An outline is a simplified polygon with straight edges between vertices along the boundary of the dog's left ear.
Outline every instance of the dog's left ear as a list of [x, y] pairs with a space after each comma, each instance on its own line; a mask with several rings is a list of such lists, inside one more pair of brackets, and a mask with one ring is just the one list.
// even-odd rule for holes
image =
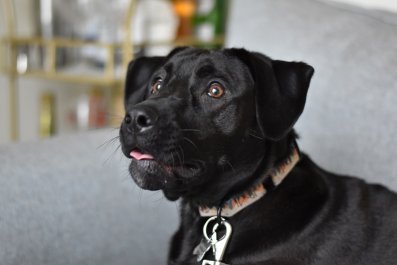
[[130, 62], [127, 69], [127, 73], [125, 85], [124, 100], [125, 107], [128, 104], [136, 104], [146, 99], [149, 93], [148, 87], [151, 80], [150, 80], [153, 74], [157, 69], [165, 60], [166, 57], [140, 57]]
[[262, 88], [257, 93], [257, 116], [262, 123], [262, 130], [268, 137], [274, 140], [278, 140], [284, 137], [292, 128], [300, 116], [304, 109], [308, 89], [310, 85], [311, 79], [314, 73], [314, 68], [306, 63], [300, 62], [289, 62], [277, 60], [273, 60], [271, 63], [275, 77], [275, 83], [273, 88], [269, 92]]
[[272, 140], [278, 140], [284, 137], [291, 129], [303, 111], [307, 93], [314, 70], [310, 65], [302, 62], [290, 62], [273, 60], [263, 54], [250, 52], [243, 49], [232, 49], [234, 54], [242, 60], [249, 68], [255, 83], [256, 105], [256, 115], [259, 128], [265, 137]]

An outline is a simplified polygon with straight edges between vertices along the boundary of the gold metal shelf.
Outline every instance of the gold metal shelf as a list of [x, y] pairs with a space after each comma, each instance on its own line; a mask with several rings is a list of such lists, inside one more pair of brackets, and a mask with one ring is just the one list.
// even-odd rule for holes
[[[38, 37], [32, 37], [26, 38], [17, 36], [15, 28], [16, 24], [15, 8], [12, 0], [0, 0], [3, 8], [3, 14], [6, 24], [6, 36], [0, 39], [0, 71], [8, 75], [10, 95], [10, 135], [12, 140], [17, 140], [19, 136], [18, 119], [19, 119], [18, 106], [18, 86], [17, 84], [18, 76], [23, 76], [40, 78], [48, 80], [54, 80], [66, 82], [94, 85], [108, 86], [113, 88], [122, 87], [123, 81], [120, 77], [115, 77], [115, 65], [114, 56], [116, 49], [121, 49], [122, 53], [122, 58], [121, 73], [126, 68], [130, 60], [132, 60], [134, 52], [131, 38], [132, 18], [135, 11], [136, 4], [136, 0], [129, 0], [123, 24], [124, 39], [122, 43], [115, 44], [90, 41], [56, 38], [46, 39]], [[90, 46], [104, 48], [107, 54], [103, 74], [91, 76], [66, 74], [56, 67], [57, 50], [60, 48], [80, 48]], [[45, 53], [45, 69], [38, 71], [33, 71], [29, 70], [23, 73], [17, 73], [17, 52], [20, 47], [29, 47], [37, 45], [41, 47]]]
[[80, 75], [71, 75], [59, 73], [50, 73], [43, 71], [29, 71], [22, 74], [17, 74], [20, 76], [45, 79], [48, 80], [52, 80], [70, 83], [75, 83], [87, 85], [91, 85], [111, 87], [117, 86], [122, 84], [123, 80], [122, 79], [104, 78], [99, 78], [94, 76]]
[[[109, 86], [117, 85], [122, 83], [122, 79], [115, 76], [115, 69], [114, 54], [116, 49], [122, 47], [122, 44], [111, 44], [96, 42], [57, 38], [49, 39], [45, 39], [37, 37], [27, 38], [19, 38], [15, 37], [13, 38], [3, 38], [1, 42], [12, 47], [12, 49], [16, 50], [20, 47], [26, 47], [39, 46], [45, 51], [46, 57], [46, 65], [45, 69], [32, 71], [33, 70], [27, 70], [26, 72], [22, 73], [17, 72], [15, 68], [8, 68], [5, 73], [21, 76], [33, 77], [67, 82], [87, 84]], [[107, 56], [103, 73], [97, 76], [70, 74], [63, 73], [61, 70], [56, 68], [56, 53], [59, 48], [82, 48], [88, 46], [92, 46], [106, 49]]]
[[[9, 81], [10, 95], [11, 137], [14, 141], [18, 139], [18, 99], [17, 78], [20, 76], [39, 78], [46, 80], [54, 80], [64, 82], [83, 84], [122, 89], [124, 80], [125, 70], [128, 64], [133, 58], [135, 48], [141, 49], [152, 46], [197, 46], [206, 47], [223, 46], [225, 40], [224, 36], [219, 36], [211, 41], [207, 42], [198, 39], [194, 37], [181, 38], [173, 41], [155, 42], [146, 42], [138, 44], [134, 44], [132, 40], [131, 23], [136, 4], [136, 0], [129, 0], [127, 11], [123, 24], [123, 41], [119, 43], [108, 43], [93, 41], [88, 41], [75, 39], [57, 38], [46, 39], [39, 37], [17, 37], [15, 30], [15, 12], [13, 4], [13, 0], [0, 0], [3, 5], [3, 13], [6, 20], [7, 32], [6, 36], [0, 39], [0, 72], [7, 74]], [[57, 64], [56, 60], [58, 50], [66, 48], [81, 48], [90, 46], [105, 49], [106, 55], [103, 71], [92, 75], [67, 73], [61, 69], [57, 69]], [[22, 47], [33, 47], [36, 46], [42, 48], [45, 61], [43, 69], [37, 70], [29, 70], [22, 72], [17, 72], [17, 51]], [[121, 64], [116, 66], [115, 55], [117, 51], [121, 51]], [[115, 71], [116, 67], [120, 67], [120, 72], [116, 75]]]
[[[47, 65], [46, 69], [33, 71], [29, 70], [21, 74], [14, 69], [1, 69], [6, 73], [18, 76], [22, 76], [54, 80], [65, 82], [78, 83], [92, 85], [110, 86], [111, 87], [122, 84], [122, 75], [118, 77], [115, 74], [115, 66], [114, 55], [115, 51], [124, 47], [124, 43], [105, 43], [93, 41], [76, 40], [72, 39], [58, 38], [46, 39], [38, 37], [10, 37], [0, 39], [0, 43], [4, 45], [8, 45], [15, 50], [21, 47], [27, 47], [38, 46], [44, 49], [47, 59]], [[67, 74], [56, 68], [56, 53], [59, 48], [81, 48], [91, 46], [99, 48], [103, 48], [107, 51], [107, 56], [103, 73], [98, 76]], [[194, 37], [182, 38], [174, 41], [152, 42], [146, 42], [132, 45], [136, 48], [143, 48], [151, 46], [161, 46], [165, 45], [174, 46], [193, 46], [216, 45], [223, 45], [224, 41], [224, 36], [220, 36], [209, 42], [205, 42]], [[133, 50], [132, 46], [129, 50]], [[128, 63], [131, 58], [129, 58]]]

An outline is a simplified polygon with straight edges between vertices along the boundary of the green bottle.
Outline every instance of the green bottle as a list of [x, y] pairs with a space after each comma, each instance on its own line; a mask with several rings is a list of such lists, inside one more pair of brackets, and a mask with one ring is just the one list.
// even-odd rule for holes
[[197, 46], [205, 48], [220, 48], [223, 46], [224, 40], [223, 42], [224, 37], [227, 8], [227, 0], [197, 0], [197, 7], [195, 16], [193, 21], [194, 27], [194, 32], [196, 37], [201, 44]]

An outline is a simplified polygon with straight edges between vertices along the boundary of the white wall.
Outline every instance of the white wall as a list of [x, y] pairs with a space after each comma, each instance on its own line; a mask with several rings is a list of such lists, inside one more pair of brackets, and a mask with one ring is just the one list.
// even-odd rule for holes
[[[88, 87], [51, 81], [41, 79], [20, 77], [17, 82], [18, 92], [19, 134], [19, 141], [30, 141], [39, 139], [39, 121], [40, 99], [43, 92], [49, 91], [54, 94], [56, 102], [57, 132], [64, 133], [70, 132], [73, 128], [67, 122], [69, 110], [74, 101], [78, 96], [88, 92]], [[0, 75], [0, 144], [10, 142], [10, 113], [8, 80], [4, 75]]]
[[397, 12], [397, 0], [325, 0], [323, 1], [336, 2], [341, 2], [356, 5], [367, 8], [383, 10], [394, 12]]
[[[16, 31], [19, 36], [34, 36], [37, 30], [35, 26], [35, 12], [37, 12], [37, 8], [34, 6], [37, 1], [27, 0], [14, 0], [15, 8], [17, 15], [18, 19], [16, 23]], [[0, 75], [0, 144], [10, 141], [10, 116], [9, 93], [9, 86], [7, 77], [1, 74]], [[0, 1], [0, 37], [4, 37], [7, 32], [6, 23], [4, 15], [4, 10], [3, 1]], [[1, 57], [0, 60], [4, 60]], [[34, 134], [38, 134], [35, 131]], [[29, 117], [27, 120], [30, 121]]]

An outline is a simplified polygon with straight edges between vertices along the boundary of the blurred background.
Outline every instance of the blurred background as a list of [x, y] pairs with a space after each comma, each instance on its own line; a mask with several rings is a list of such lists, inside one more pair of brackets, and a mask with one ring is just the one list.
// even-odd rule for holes
[[126, 66], [133, 58], [144, 55], [166, 55], [174, 46], [189, 45], [206, 48], [220, 48], [224, 46], [226, 19], [228, 8], [228, 1], [218, 0], [147, 0], [143, 1], [127, 0], [72, 0], [68, 1], [54, 0], [1, 0], [1, 38], [0, 117], [0, 143], [16, 140], [34, 140], [55, 135], [119, 124], [123, 114], [122, 97], [123, 82]]
[[[240, 1], [216, 0], [72, 0], [1, 0], [0, 13], [0, 143], [33, 140], [71, 132], [118, 125], [123, 114], [122, 95], [125, 68], [129, 61], [135, 57], [145, 55], [166, 55], [174, 46], [187, 45], [208, 48], [217, 48], [233, 46], [255, 46], [235, 36], [228, 37], [228, 29], [231, 24], [236, 26], [240, 23], [238, 19], [248, 20], [253, 19], [249, 17], [239, 18], [237, 9], [232, 12], [237, 13], [230, 22], [231, 3]], [[370, 8], [397, 11], [397, 2], [385, 0], [336, 0]], [[246, 5], [251, 5], [249, 0]]]

